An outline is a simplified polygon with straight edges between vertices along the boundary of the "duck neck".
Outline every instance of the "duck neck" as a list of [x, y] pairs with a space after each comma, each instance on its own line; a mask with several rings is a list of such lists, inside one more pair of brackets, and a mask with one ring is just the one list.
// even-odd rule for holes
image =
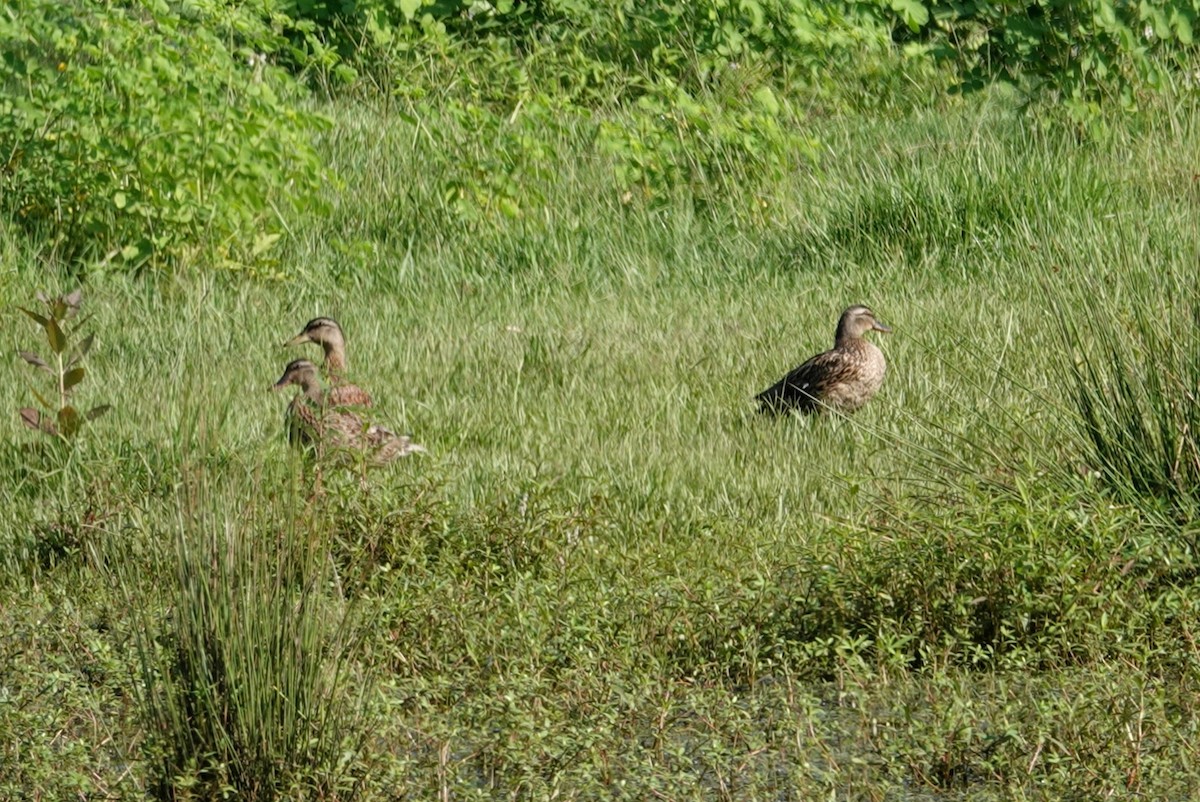
[[323, 396], [320, 384], [313, 378], [307, 377], [298, 382], [304, 397], [317, 404], [323, 403]]
[[845, 348], [854, 347], [860, 343], [865, 342], [862, 336], [850, 330], [848, 326], [839, 325], [835, 337], [835, 348]]
[[346, 366], [346, 360], [343, 343], [337, 341], [333, 342], [327, 342], [323, 344], [324, 354], [324, 367], [327, 374], [331, 377], [339, 377], [345, 372]]

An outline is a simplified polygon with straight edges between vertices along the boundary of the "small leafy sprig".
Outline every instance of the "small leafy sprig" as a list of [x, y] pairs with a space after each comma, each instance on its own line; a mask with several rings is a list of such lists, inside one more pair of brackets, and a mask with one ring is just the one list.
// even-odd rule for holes
[[87, 318], [78, 321], [68, 330], [63, 324], [79, 312], [82, 298], [81, 289], [52, 299], [39, 291], [37, 297], [47, 308], [48, 314], [43, 314], [21, 307], [21, 311], [42, 328], [53, 356], [50, 362], [30, 351], [19, 351], [19, 355], [30, 365], [51, 375], [54, 379], [58, 397], [57, 406], [34, 388], [33, 394], [51, 415], [29, 407], [19, 409], [20, 420], [28, 427], [52, 436], [70, 439], [76, 435], [84, 422], [96, 419], [111, 408], [107, 403], [95, 406], [81, 414], [70, 402], [71, 393], [84, 377], [85, 371], [81, 363], [94, 342], [94, 333], [80, 339], [72, 348], [71, 343]]

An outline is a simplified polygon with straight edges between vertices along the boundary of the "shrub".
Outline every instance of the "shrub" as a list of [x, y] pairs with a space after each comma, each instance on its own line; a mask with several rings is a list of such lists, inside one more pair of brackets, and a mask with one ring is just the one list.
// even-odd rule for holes
[[236, 8], [217, 2], [172, 3], [149, 0], [115, 4], [86, 0], [17, 0], [0, 13], [0, 38], [7, 43], [0, 64], [0, 210], [45, 240], [55, 254], [72, 262], [99, 257], [129, 267], [175, 261], [201, 243], [212, 244], [230, 266], [261, 254], [276, 240], [281, 226], [276, 205], [295, 210], [311, 202], [323, 173], [309, 136], [322, 120], [296, 106], [297, 87], [291, 77], [269, 64], [272, 54], [284, 48], [286, 19], [253, 4]]
[[812, 141], [780, 124], [782, 107], [776, 95], [767, 84], [761, 85], [747, 96], [733, 93], [707, 93], [697, 98], [668, 81], [640, 99], [632, 120], [611, 119], [599, 125], [599, 146], [614, 159], [617, 182], [626, 189], [638, 188], [647, 196], [662, 196], [675, 187], [687, 187], [698, 198], [719, 200], [744, 181], [759, 182], [783, 176], [796, 154], [816, 156]]
[[943, 2], [917, 3], [910, 0], [893, 0], [888, 6], [899, 9], [907, 29], [925, 32], [935, 44], [935, 53], [958, 63], [961, 73], [960, 89], [970, 91], [997, 80], [1020, 85], [1036, 94], [1051, 93], [1059, 98], [1072, 117], [1082, 122], [1096, 121], [1102, 106], [1116, 102], [1129, 110], [1137, 106], [1138, 87], [1159, 85], [1164, 75], [1164, 66], [1194, 44], [1193, 29], [1200, 5], [1196, 0], [1158, 0], [1154, 2], [1129, 3], [1116, 0], [1037, 0], [1033, 2]]
[[236, 525], [211, 512], [206, 491], [193, 489], [181, 512], [182, 522], [168, 547], [167, 622], [156, 635], [139, 636], [143, 686], [139, 703], [149, 732], [145, 744], [152, 796], [165, 800], [232, 798], [260, 801], [303, 798], [351, 799], [356, 796], [353, 779], [344, 775], [362, 743], [359, 720], [347, 704], [342, 684], [351, 666], [345, 628], [337, 626], [339, 602], [321, 592], [330, 583], [317, 534], [300, 530], [298, 522], [271, 518], [247, 507]]

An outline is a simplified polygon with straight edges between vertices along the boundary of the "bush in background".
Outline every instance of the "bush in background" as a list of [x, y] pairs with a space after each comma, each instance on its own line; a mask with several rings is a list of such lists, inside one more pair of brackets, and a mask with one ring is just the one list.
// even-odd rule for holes
[[204, 243], [220, 264], [233, 267], [271, 247], [282, 227], [277, 208], [301, 208], [310, 203], [322, 179], [322, 167], [310, 140], [322, 119], [296, 106], [297, 85], [290, 76], [270, 64], [275, 53], [286, 49], [289, 20], [260, 5], [229, 6], [221, 3], [171, 3], [142, 0], [117, 5], [89, 0], [18, 0], [0, 13], [0, 36], [7, 44], [0, 65], [0, 210], [41, 240], [54, 255], [70, 262], [99, 259], [126, 267], [174, 262]]
[[901, 11], [905, 27], [927, 37], [936, 56], [955, 62], [961, 78], [959, 89], [971, 92], [997, 80], [1028, 89], [1031, 95], [1055, 98], [1075, 121], [1086, 123], [1097, 122], [1103, 106], [1137, 109], [1142, 90], [1161, 88], [1171, 67], [1194, 56], [1194, 29], [1200, 13], [1200, 2], [1185, 0], [1131, 3], [1114, 0], [1038, 0], [1034, 2], [918, 2], [895, 0], [889, 5]]

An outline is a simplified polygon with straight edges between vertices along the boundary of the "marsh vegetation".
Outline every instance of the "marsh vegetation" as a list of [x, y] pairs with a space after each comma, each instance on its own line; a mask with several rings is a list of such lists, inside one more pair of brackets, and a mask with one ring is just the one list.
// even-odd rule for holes
[[[549, 2], [469, 9], [435, 3], [362, 4], [374, 17], [321, 16], [322, 5], [127, 4], [158, 23], [148, 27], [105, 5], [78, 1], [77, 53], [23, 51], [23, 75], [68, 76], [44, 95], [7, 60], [1, 122], [0, 289], [9, 359], [0, 364], [0, 403], [11, 423], [0, 475], [0, 797], [18, 799], [937, 799], [1190, 798], [1200, 787], [1200, 600], [1197, 577], [1200, 134], [1182, 27], [1189, 4], [1144, 4], [1165, 20], [1152, 52], [1129, 55], [1097, 33], [1109, 80], [1073, 75], [1049, 50], [991, 50], [990, 73], [969, 51], [938, 59], [951, 34], [995, 19], [946, 21], [938, 6], [712, 2], [684, 6]], [[298, 351], [282, 344], [320, 314], [346, 329], [349, 379], [372, 393], [375, 413], [428, 450], [365, 476], [332, 468], [314, 493], [311, 464], [286, 442], [283, 398], [267, 389]], [[761, 417], [752, 396], [807, 356], [829, 347], [840, 310], [864, 302], [891, 326], [884, 387], [855, 415]], [[111, 408], [68, 438], [20, 425], [47, 377], [15, 352], [45, 349], [43, 328], [17, 309], [80, 288], [91, 346], [70, 403]], [[125, 61], [135, 43], [105, 51], [88, 23], [116, 14], [109, 38], [161, 36], [157, 59]], [[49, 41], [56, 3], [21, 0], [28, 42]], [[218, 96], [241, 98], [225, 128], [187, 114]], [[51, 97], [43, 124], [78, 147], [57, 150], [21, 127]], [[178, 43], [194, 24], [208, 31], [189, 51]], [[131, 146], [139, 125], [168, 135]], [[97, 133], [106, 114], [134, 126]], [[817, 26], [809, 39], [782, 9]]]

